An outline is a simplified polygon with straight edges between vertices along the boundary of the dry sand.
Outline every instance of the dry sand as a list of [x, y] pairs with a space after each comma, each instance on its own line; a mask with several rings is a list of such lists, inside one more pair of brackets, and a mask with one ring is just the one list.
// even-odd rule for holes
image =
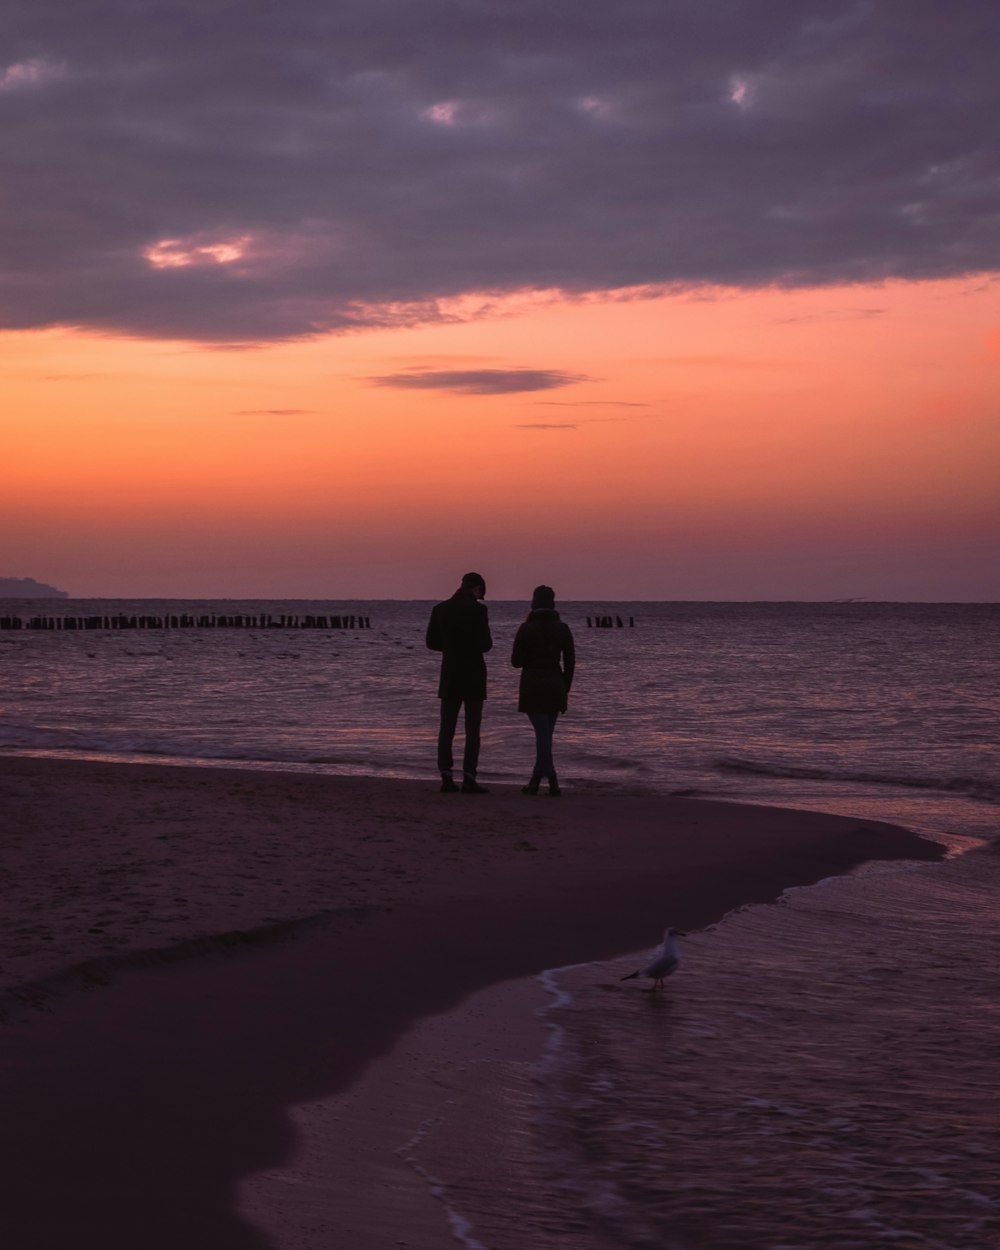
[[[397, 1153], [398, 1135], [433, 1095], [414, 1075], [413, 1045], [451, 1064], [483, 1047], [525, 1063], [540, 1037], [523, 990], [479, 992], [548, 967], [616, 956], [653, 945], [666, 923], [701, 929], [740, 905], [774, 899], [788, 885], [807, 884], [871, 858], [940, 858], [940, 849], [892, 826], [814, 814], [691, 800], [592, 793], [530, 799], [509, 788], [485, 796], [439, 795], [432, 783], [0, 757], [0, 868], [6, 921], [0, 951], [5, 1169], [2, 1213], [6, 1243], [16, 1250], [99, 1246], [104, 1250], [260, 1250], [278, 1247], [448, 1245], [443, 1211]], [[325, 1114], [309, 1145], [309, 1109], [344, 1100], [344, 1134], [331, 1141]], [[488, 1121], [474, 1150], [498, 1158]]]

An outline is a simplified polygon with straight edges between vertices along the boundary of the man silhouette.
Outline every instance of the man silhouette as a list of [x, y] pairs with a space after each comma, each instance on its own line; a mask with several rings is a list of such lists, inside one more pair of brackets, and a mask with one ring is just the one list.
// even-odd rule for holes
[[[485, 596], [485, 581], [479, 573], [471, 572], [464, 575], [460, 587], [452, 597], [433, 607], [426, 634], [426, 644], [429, 649], [443, 653], [438, 694], [440, 701], [440, 726], [438, 742], [438, 766], [441, 776], [441, 791], [483, 794], [489, 792], [476, 781], [480, 744], [480, 729], [486, 690], [487, 671], [483, 655], [492, 648], [487, 608], [480, 602]], [[453, 778], [453, 743], [459, 712], [464, 703], [464, 723], [465, 737], [461, 788]]]

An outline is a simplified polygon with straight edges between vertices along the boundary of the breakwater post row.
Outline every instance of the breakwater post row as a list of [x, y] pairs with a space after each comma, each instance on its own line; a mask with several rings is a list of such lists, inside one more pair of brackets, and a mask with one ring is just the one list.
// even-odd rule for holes
[[198, 614], [139, 615], [118, 614], [78, 616], [0, 616], [0, 630], [80, 631], [85, 630], [161, 630], [199, 628], [220, 629], [283, 629], [362, 630], [371, 628], [370, 617], [351, 615], [254, 615]]
[[[624, 622], [620, 616], [603, 615], [605, 616], [587, 617], [587, 627], [604, 628], [624, 628]], [[630, 616], [628, 620], [629, 627], [634, 627], [635, 624], [634, 617]]]

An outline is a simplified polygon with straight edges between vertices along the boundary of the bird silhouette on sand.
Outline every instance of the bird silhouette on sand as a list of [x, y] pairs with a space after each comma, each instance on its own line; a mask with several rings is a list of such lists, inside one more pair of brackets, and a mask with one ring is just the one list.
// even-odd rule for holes
[[647, 964], [633, 973], [620, 979], [624, 981], [642, 977], [652, 979], [654, 983], [649, 992], [663, 988], [664, 979], [675, 971], [681, 963], [676, 938], [680, 936], [685, 936], [683, 932], [674, 928], [667, 928], [662, 945], [651, 958]]

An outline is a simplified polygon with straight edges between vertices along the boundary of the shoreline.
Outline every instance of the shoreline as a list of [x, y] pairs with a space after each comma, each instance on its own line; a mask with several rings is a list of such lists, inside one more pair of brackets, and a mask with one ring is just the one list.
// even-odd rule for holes
[[[286, 1166], [296, 1150], [287, 1111], [348, 1091], [420, 1023], [440, 1017], [492, 986], [567, 964], [607, 959], [654, 946], [666, 922], [701, 930], [733, 911], [876, 859], [940, 860], [943, 849], [905, 830], [869, 821], [695, 799], [568, 794], [563, 800], [528, 799], [511, 787], [480, 797], [438, 795], [435, 783], [0, 757], [0, 804], [8, 891], [14, 912], [0, 961], [4, 990], [38, 984], [95, 960], [106, 984], [93, 992], [42, 996], [0, 1029], [10, 1097], [5, 1130], [14, 1164], [5, 1216], [25, 1247], [55, 1245], [65, 1229], [85, 1229], [108, 1250], [133, 1248], [137, 1226], [148, 1249], [261, 1250], [275, 1246], [234, 1209], [233, 1192], [248, 1176]], [[276, 941], [212, 944], [221, 935], [264, 933], [288, 925], [289, 935]], [[186, 942], [194, 959], [158, 966], [152, 954]], [[386, 1199], [356, 1186], [349, 1195], [359, 1212], [376, 1210]], [[58, 1213], [43, 1197], [62, 1188]]]

